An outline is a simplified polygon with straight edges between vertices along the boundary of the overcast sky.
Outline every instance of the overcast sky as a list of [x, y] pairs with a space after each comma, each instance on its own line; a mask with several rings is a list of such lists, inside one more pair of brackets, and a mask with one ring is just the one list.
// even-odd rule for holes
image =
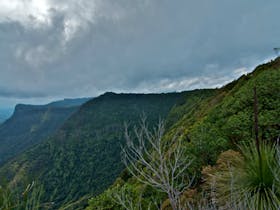
[[280, 46], [280, 31], [279, 22], [280, 0], [274, 0], [164, 0], [0, 0], [0, 108], [18, 103], [43, 103], [56, 99], [70, 97], [95, 96], [106, 91], [127, 92], [162, 92], [187, 90], [195, 88], [217, 87], [238, 77], [242, 74], [251, 71], [254, 66], [274, 57], [273, 48]]

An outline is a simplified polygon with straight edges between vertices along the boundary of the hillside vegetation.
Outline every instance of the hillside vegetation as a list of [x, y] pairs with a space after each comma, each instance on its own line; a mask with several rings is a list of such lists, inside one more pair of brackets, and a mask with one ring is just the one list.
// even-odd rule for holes
[[74, 112], [78, 110], [80, 105], [89, 99], [74, 99], [70, 101], [60, 101], [45, 105], [28, 105], [20, 104], [16, 106], [13, 114], [10, 118], [0, 125], [0, 166], [8, 160], [14, 157], [28, 148], [37, 144], [43, 141], [47, 137], [55, 132]]
[[[258, 66], [252, 73], [245, 75], [229, 84], [216, 91], [215, 95], [211, 97], [197, 100], [191, 107], [186, 104], [182, 104], [173, 108], [169, 114], [167, 120], [168, 128], [164, 137], [165, 141], [170, 141], [176, 134], [182, 142], [182, 145], [185, 149], [185, 156], [194, 160], [187, 172], [196, 178], [193, 183], [193, 190], [186, 192], [186, 198], [192, 198], [199, 190], [205, 178], [202, 175], [202, 169], [209, 165], [215, 165], [218, 157], [221, 153], [230, 149], [239, 150], [238, 146], [246, 142], [253, 142], [255, 136], [253, 126], [254, 113], [253, 109], [254, 97], [253, 89], [256, 87], [257, 91], [259, 111], [259, 121], [260, 137], [262, 141], [271, 142], [276, 142], [280, 135], [280, 57], [275, 60], [263, 65]], [[160, 200], [162, 205], [169, 209], [167, 204], [163, 203], [166, 199], [165, 195], [157, 191], [146, 185], [140, 183], [127, 172], [129, 171], [124, 171], [110, 188], [100, 195], [91, 199], [89, 203], [88, 210], [99, 209], [123, 209], [122, 205], [118, 204], [114, 198], [113, 200], [114, 195], [124, 193], [128, 196], [124, 199], [130, 199], [131, 203], [139, 203], [139, 197], [141, 197], [142, 209], [148, 208], [148, 204], [156, 200]], [[230, 159], [235, 157], [228, 156]]]
[[[180, 93], [158, 94], [123, 94], [107, 93], [88, 102], [81, 107], [79, 111], [72, 115], [54, 135], [42, 143], [22, 154], [1, 168], [0, 174], [19, 186], [23, 183], [30, 182], [35, 179], [39, 181], [44, 187], [44, 193], [42, 196], [42, 202], [53, 202], [53, 208], [56, 208], [62, 204], [67, 204], [83, 198], [87, 202], [86, 198], [91, 195], [96, 195], [102, 192], [110, 186], [124, 168], [120, 157], [121, 146], [124, 142], [123, 134], [125, 122], [130, 125], [135, 125], [143, 113], [148, 117], [148, 121], [150, 125], [156, 124], [160, 118], [165, 118], [171, 109], [177, 105], [183, 104], [191, 106], [198, 100], [209, 97], [215, 94], [215, 90], [196, 90]], [[175, 115], [172, 119], [176, 119]]]
[[[239, 164], [231, 164], [240, 172], [236, 175], [239, 180], [247, 180], [247, 173], [258, 181], [263, 179], [263, 173], [267, 173], [266, 185], [252, 189], [270, 189], [279, 173], [278, 167], [280, 163], [280, 151], [274, 148], [265, 147], [261, 152], [264, 169], [259, 170], [259, 165], [255, 164], [259, 157], [257, 152], [251, 146], [246, 149], [240, 149], [240, 145], [247, 144], [251, 145], [254, 140], [254, 86], [257, 90], [259, 126], [259, 135], [261, 140], [269, 144], [278, 142], [280, 134], [280, 57], [268, 63], [258, 66], [252, 73], [245, 75], [223, 87], [219, 89], [186, 91], [181, 93], [157, 94], [123, 94], [107, 93], [91, 100], [85, 104], [76, 112], [51, 136], [35, 146], [20, 154], [15, 158], [0, 168], [0, 177], [2, 182], [6, 179], [7, 185], [17, 192], [22, 192], [28, 184], [34, 180], [41, 186], [40, 202], [50, 204], [47, 208], [56, 209], [84, 209], [88, 203], [87, 210], [106, 209], [122, 210], [124, 206], [117, 202], [118, 198], [125, 199], [130, 204], [140, 204], [133, 209], [147, 209], [153, 203], [157, 203], [164, 209], [170, 209], [170, 203], [166, 194], [169, 191], [161, 191], [149, 185], [139, 182], [136, 173], [134, 177], [121, 161], [121, 145], [125, 145], [124, 122], [128, 124], [128, 131], [134, 139], [133, 128], [138, 125], [143, 112], [147, 117], [147, 129], [152, 129], [158, 122], [160, 118], [165, 120], [165, 133], [158, 135], [155, 130], [155, 136], [160, 136], [160, 140], [166, 143], [165, 149], [166, 155], [158, 152], [159, 156], [169, 161], [168, 157], [173, 155], [170, 151], [178, 149], [181, 157], [192, 160], [190, 165], [180, 175], [186, 183], [191, 180], [184, 180], [188, 176], [193, 178], [191, 187], [184, 192], [182, 197], [195, 203], [202, 194], [204, 190], [209, 191], [209, 186], [208, 178], [216, 176], [218, 180], [221, 174], [226, 174], [224, 166], [231, 161]], [[158, 159], [152, 155], [157, 153], [146, 153], [151, 161]], [[145, 174], [153, 176], [143, 161]], [[240, 181], [238, 186], [243, 193], [242, 186], [248, 186]], [[273, 171], [268, 165], [266, 159], [273, 163]], [[223, 205], [224, 200], [217, 198], [217, 203]], [[225, 187], [225, 191], [216, 191], [221, 194], [231, 188]], [[278, 196], [278, 189], [270, 194]], [[254, 195], [254, 191], [247, 190], [250, 196]], [[258, 201], [258, 195], [264, 195], [260, 193], [253, 197]], [[267, 204], [264, 198], [260, 206]], [[148, 132], [146, 137], [153, 139]], [[270, 155], [271, 151], [278, 155]], [[245, 167], [245, 163], [249, 163], [249, 167]], [[246, 155], [246, 150], [252, 155]], [[254, 187], [259, 184], [251, 183]], [[257, 175], [251, 172], [258, 171]], [[279, 154], [279, 160], [275, 159]], [[136, 163], [135, 168], [140, 166]]]

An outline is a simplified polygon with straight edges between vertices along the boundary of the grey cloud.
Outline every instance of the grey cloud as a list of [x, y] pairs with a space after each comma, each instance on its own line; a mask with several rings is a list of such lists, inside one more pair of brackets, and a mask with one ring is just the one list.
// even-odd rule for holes
[[30, 91], [26, 92], [22, 90], [10, 89], [0, 88], [0, 94], [2, 98], [13, 98], [22, 99], [39, 98], [43, 98], [49, 96], [46, 93], [42, 92], [33, 91], [33, 92]]
[[33, 27], [18, 20], [11, 20], [0, 23], [0, 82], [2, 89], [0, 96], [26, 97], [33, 96], [63, 97], [90, 96], [109, 90], [143, 92], [155, 91], [160, 92], [205, 87], [213, 87], [218, 86], [239, 76], [242, 69], [248, 69], [268, 58], [274, 57], [272, 48], [280, 45], [280, 31], [278, 24], [279, 1], [273, 0], [265, 3], [260, 0], [238, 0], [234, 1], [226, 0], [173, 0], [110, 0], [78, 1], [66, 0], [60, 1], [48, 0], [49, 7], [48, 14], [49, 22]]

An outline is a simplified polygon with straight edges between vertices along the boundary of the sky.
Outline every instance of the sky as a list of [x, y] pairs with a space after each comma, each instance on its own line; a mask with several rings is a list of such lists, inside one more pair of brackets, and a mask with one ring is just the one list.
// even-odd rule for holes
[[107, 91], [124, 92], [164, 92], [188, 90], [198, 88], [212, 88], [221, 86], [245, 73], [252, 71], [255, 66], [275, 57], [273, 47], [280, 47], [280, 31], [279, 22], [280, 0], [274, 0], [170, 0], [36, 0], [0, 0], [0, 108], [13, 106], [17, 103], [25, 103], [42, 104], [56, 99], [96, 96]]

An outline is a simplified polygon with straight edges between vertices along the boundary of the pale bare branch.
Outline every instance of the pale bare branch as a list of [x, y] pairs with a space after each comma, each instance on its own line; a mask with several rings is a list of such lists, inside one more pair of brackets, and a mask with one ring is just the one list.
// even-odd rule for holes
[[182, 145], [182, 143], [175, 134], [171, 139], [164, 139], [165, 130], [163, 121], [159, 121], [158, 125], [151, 131], [149, 130], [144, 117], [139, 128], [134, 128], [134, 133], [135, 139], [132, 139], [131, 135], [126, 127], [125, 134], [127, 144], [126, 148], [122, 148], [123, 156], [123, 161], [130, 173], [141, 182], [151, 186], [161, 191], [166, 193], [168, 197], [173, 210], [179, 210], [183, 209], [180, 199], [181, 194], [188, 188], [190, 187], [194, 179], [187, 176], [187, 170], [192, 162], [189, 158], [185, 156], [185, 149]]

